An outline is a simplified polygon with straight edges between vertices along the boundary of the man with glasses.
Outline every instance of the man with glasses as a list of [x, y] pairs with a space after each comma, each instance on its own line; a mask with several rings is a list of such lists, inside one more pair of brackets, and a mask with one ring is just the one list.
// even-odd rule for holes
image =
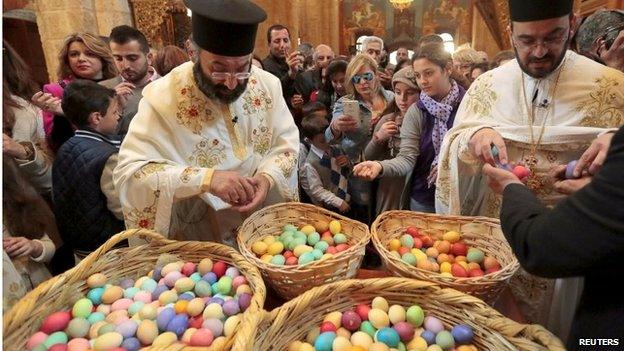
[[[528, 187], [547, 205], [551, 205], [565, 196], [554, 185], [549, 173], [553, 167], [579, 158], [586, 151], [576, 171], [596, 172], [606, 155], [607, 142], [613, 135], [609, 131], [624, 124], [624, 74], [568, 50], [575, 19], [572, 13], [572, 0], [509, 0], [511, 24], [508, 28], [516, 59], [478, 77], [467, 92], [460, 106], [452, 129], [446, 134], [441, 148], [436, 191], [436, 210], [440, 213], [499, 217], [501, 199], [490, 190], [480, 171], [484, 163], [504, 165], [508, 163], [521, 163], [532, 171], [525, 181]], [[528, 321], [543, 324], [559, 336], [565, 338], [573, 312], [575, 296], [568, 296], [567, 311], [559, 303], [565, 303], [565, 299], [551, 299], [555, 281], [541, 280], [524, 274], [511, 287]]]
[[187, 240], [207, 240], [234, 244], [234, 231], [246, 216], [262, 205], [297, 198], [297, 179], [298, 131], [284, 100], [278, 78], [251, 65], [252, 56], [258, 24], [266, 19], [265, 11], [248, 0], [226, 0], [218, 2], [203, 0], [185, 0], [185, 5], [192, 10], [193, 39], [198, 48], [197, 61], [185, 63], [144, 89], [142, 101], [120, 151], [119, 162], [114, 175], [128, 228], [150, 228], [168, 237]]
[[589, 16], [582, 24], [577, 31], [576, 38], [576, 44], [577, 52], [601, 63], [624, 72], [624, 11], [620, 10], [601, 10]]

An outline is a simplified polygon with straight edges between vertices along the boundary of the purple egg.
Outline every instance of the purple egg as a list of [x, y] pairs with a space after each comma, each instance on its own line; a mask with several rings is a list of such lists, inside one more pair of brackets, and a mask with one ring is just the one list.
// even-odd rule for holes
[[215, 338], [216, 338], [222, 335], [223, 331], [223, 322], [218, 319], [214, 318], [209, 318], [211, 319], [207, 319], [203, 322], [202, 327], [210, 330]]
[[176, 281], [181, 278], [183, 277], [182, 273], [177, 271], [172, 271], [165, 276], [165, 282], [167, 286], [171, 288], [174, 287]]
[[410, 341], [414, 337], [415, 331], [415, 330], [412, 324], [407, 322], [397, 322], [393, 327], [399, 335], [401, 340], [406, 343]]
[[120, 287], [125, 290], [126, 289], [131, 287], [134, 286], [134, 280], [129, 278], [125, 278], [127, 279], [123, 279], [119, 284]]
[[474, 337], [474, 333], [472, 329], [469, 325], [464, 324], [460, 324], [452, 328], [451, 333], [457, 344], [471, 344]]
[[184, 300], [189, 301], [196, 297], [194, 296], [188, 292], [186, 292], [182, 294], [178, 297], [178, 300]]
[[137, 331], [138, 325], [136, 321], [132, 320], [126, 320], [120, 324], [116, 327], [115, 331], [120, 334], [125, 338], [129, 338], [135, 335], [136, 331]]
[[179, 337], [181, 337], [187, 329], [189, 320], [187, 315], [183, 314], [179, 314], [179, 315], [174, 316], [168, 324], [166, 330], [174, 333]]
[[169, 323], [173, 318], [175, 316], [175, 312], [173, 308], [171, 307], [166, 307], [159, 313], [158, 314], [156, 319], [158, 328], [161, 332], [166, 330]]
[[217, 297], [211, 297], [206, 304], [207, 305], [211, 303], [216, 303], [222, 306], [223, 306], [224, 302], [225, 301], [221, 298]]
[[169, 288], [165, 285], [158, 285], [154, 290], [152, 293], [152, 299], [153, 301], [158, 300], [159, 296], [164, 292], [169, 290]]
[[161, 279], [163, 277], [161, 276], [162, 266], [160, 265], [156, 265], [153, 270], [152, 276], [152, 280], [153, 279], [157, 281]]
[[420, 336], [421, 337], [427, 342], [427, 345], [430, 345], [435, 344], [435, 333], [432, 332], [428, 330], [426, 330], [422, 332]]
[[226, 316], [230, 316], [238, 314], [240, 311], [239, 303], [235, 300], [232, 299], [225, 302], [224, 301], [223, 307], [223, 311]]
[[140, 341], [136, 338], [135, 337], [132, 337], [125, 339], [122, 344], [121, 347], [127, 350], [128, 351], [137, 351], [140, 349], [141, 345]]
[[217, 277], [215, 273], [213, 272], [207, 272], [202, 278], [202, 280], [206, 281], [211, 284], [213, 284], [217, 282]]
[[233, 278], [234, 278], [240, 275], [240, 274], [239, 270], [235, 267], [230, 267], [226, 269], [225, 275]]
[[251, 303], [252, 297], [251, 295], [247, 293], [242, 293], [238, 298], [238, 303], [241, 311], [243, 311], [243, 312], [249, 307]]
[[346, 311], [342, 314], [341, 323], [343, 327], [352, 332], [354, 332], [358, 330], [360, 326], [362, 321], [360, 316], [354, 311]]
[[578, 178], [574, 176], [574, 170], [578, 162], [577, 160], [573, 160], [567, 164], [565, 174], [566, 179], [569, 179]]
[[440, 331], [444, 330], [444, 326], [442, 322], [437, 318], [435, 317], [429, 316], [425, 318], [424, 323], [424, 328], [429, 331], [433, 332], [435, 334], [439, 333]]

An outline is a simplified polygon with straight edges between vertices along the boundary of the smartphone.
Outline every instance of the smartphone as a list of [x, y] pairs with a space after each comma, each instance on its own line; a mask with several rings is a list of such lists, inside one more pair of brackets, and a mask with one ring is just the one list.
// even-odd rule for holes
[[356, 119], [357, 120], [359, 120], [359, 104], [357, 100], [347, 99], [346, 98], [343, 102], [344, 110], [344, 115], [348, 115]]

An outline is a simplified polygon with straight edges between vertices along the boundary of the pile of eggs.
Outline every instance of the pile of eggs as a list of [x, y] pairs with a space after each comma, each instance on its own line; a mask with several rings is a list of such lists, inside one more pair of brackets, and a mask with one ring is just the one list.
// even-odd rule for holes
[[443, 234], [440, 240], [435, 240], [429, 235], [413, 227], [408, 227], [403, 235], [389, 241], [388, 246], [391, 255], [412, 266], [438, 273], [445, 277], [464, 278], [469, 277], [478, 277], [501, 270], [501, 264], [493, 257], [485, 255], [483, 251], [477, 248], [470, 248], [461, 238], [461, 233], [454, 231], [449, 231]]
[[260, 240], [255, 242], [251, 245], [251, 251], [264, 262], [282, 266], [304, 265], [314, 261], [322, 260], [333, 256], [338, 253], [349, 249], [348, 238], [345, 234], [341, 233], [342, 229], [341, 223], [337, 220], [333, 220], [328, 223], [324, 222], [317, 223], [316, 226], [310, 225], [305, 225], [298, 229], [292, 224], [285, 225], [282, 233], [278, 236], [269, 235], [264, 237]]
[[400, 305], [390, 305], [386, 299], [378, 296], [373, 299], [371, 305], [359, 304], [354, 309], [343, 312], [332, 312], [327, 315], [319, 327], [308, 332], [305, 342], [295, 341], [289, 345], [288, 351], [388, 351], [392, 350], [437, 351], [449, 350], [462, 351], [478, 351], [473, 344], [474, 333], [471, 327], [465, 324], [456, 325], [451, 330], [446, 330], [441, 320], [433, 316], [427, 316], [419, 305], [413, 305], [406, 309]]
[[28, 350], [69, 351], [82, 351], [86, 350], [105, 351], [120, 350], [133, 351], [149, 345], [165, 347], [180, 342], [190, 346], [214, 346], [218, 348], [226, 343], [226, 337], [233, 335], [241, 321], [242, 313], [251, 305], [252, 291], [246, 279], [235, 267], [205, 258], [198, 263], [178, 261], [155, 267], [152, 271], [136, 280], [124, 279], [116, 285], [110, 283], [104, 274], [98, 273], [91, 275], [86, 282], [90, 290], [85, 297], [76, 301], [70, 311], [59, 311], [46, 317], [37, 333], [31, 336], [27, 344]]

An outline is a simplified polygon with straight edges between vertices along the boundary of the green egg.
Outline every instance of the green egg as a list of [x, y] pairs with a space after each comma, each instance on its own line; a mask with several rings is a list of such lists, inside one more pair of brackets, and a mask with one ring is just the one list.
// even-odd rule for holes
[[301, 255], [298, 260], [299, 265], [304, 265], [314, 261], [314, 254], [311, 252], [306, 252]]
[[289, 246], [290, 248], [292, 241], [295, 239], [292, 237], [286, 237], [282, 242], [285, 248], [289, 249]]
[[484, 258], [484, 252], [476, 248], [470, 248], [468, 251], [466, 258], [467, 258], [468, 262], [472, 262], [479, 263], [483, 262]]
[[210, 285], [207, 281], [201, 280], [196, 283], [194, 290], [197, 296], [202, 297], [208, 297], [212, 296], [212, 290]]
[[194, 272], [196, 273], [191, 274], [190, 279], [191, 279], [196, 283], [200, 281], [202, 277], [198, 272]]
[[412, 236], [408, 234], [405, 234], [401, 236], [400, 241], [402, 245], [402, 246], [406, 247], [410, 249], [413, 248], [414, 244], [414, 240]]
[[232, 287], [232, 283], [233, 281], [231, 277], [227, 276], [222, 276], [217, 283], [217, 288], [219, 293], [224, 295], [228, 295], [231, 291]]
[[285, 263], [285, 258], [283, 255], [279, 254], [277, 255], [276, 255], [271, 258], [270, 263], [277, 265], [284, 265]]
[[314, 249], [316, 249], [322, 252], [324, 254], [329, 246], [329, 244], [325, 241], [319, 241], [314, 245]]
[[75, 302], [75, 303], [72, 309], [72, 316], [76, 317], [87, 318], [91, 313], [93, 306], [93, 305], [92, 301], [86, 298], [82, 298]]
[[293, 232], [297, 231], [297, 229], [294, 225], [290, 224], [288, 224], [284, 226], [283, 230], [285, 231], [289, 231]]
[[87, 320], [91, 325], [96, 323], [96, 322], [105, 320], [105, 316], [106, 317], [102, 312], [93, 312], [88, 316]]
[[279, 240], [283, 242], [285, 240], [294, 236], [294, 232], [290, 231], [285, 231], [279, 236]]
[[143, 301], [136, 301], [130, 305], [128, 309], [128, 312], [130, 316], [132, 316], [139, 312], [141, 309], [145, 304]]
[[317, 249], [315, 249], [310, 252], [313, 254], [315, 260], [319, 260], [323, 256], [323, 252]]
[[398, 347], [397, 346], [398, 351], [407, 351], [407, 349], [404, 343], [403, 342], [399, 342]]
[[131, 287], [124, 290], [124, 298], [126, 298], [133, 299], [135, 295], [139, 290], [139, 288], [135, 287]]
[[416, 328], [420, 327], [422, 324], [424, 320], [424, 313], [421, 307], [416, 305], [412, 305], [414, 306], [409, 307], [406, 313], [406, 320]]
[[110, 332], [114, 332], [116, 328], [116, 325], [112, 323], [107, 323], [99, 328], [98, 331], [98, 336], [100, 336], [106, 333]]
[[451, 332], [450, 332], [446, 330], [445, 330], [438, 332], [435, 338], [436, 344], [442, 348], [443, 350], [447, 350], [451, 349], [455, 347], [455, 342]]
[[360, 331], [361, 331], [367, 334], [372, 338], [374, 339], [377, 330], [369, 321], [365, 321], [361, 323], [360, 327]]
[[218, 282], [216, 282], [211, 285], [212, 294], [214, 294], [212, 295], [218, 294], [220, 293], [218, 287]]
[[347, 243], [348, 239], [345, 234], [340, 233], [338, 233], [334, 235], [333, 239], [335, 244], [342, 244]]
[[406, 253], [402, 255], [404, 256], [401, 257], [402, 261], [412, 266], [416, 266], [417, 261], [416, 256], [409, 252]]
[[320, 240], [320, 234], [316, 232], [312, 232], [314, 233], [309, 234], [307, 238], [307, 241], [308, 245], [313, 246], [315, 246]]
[[62, 344], [66, 344], [68, 341], [68, 337], [66, 333], [61, 331], [59, 331], [51, 334], [46, 338], [43, 344], [46, 348], [50, 348], [53, 345], [61, 343]]
[[72, 319], [69, 323], [67, 329], [67, 334], [73, 338], [82, 338], [86, 336], [89, 332], [90, 324], [85, 318], [78, 317]]

